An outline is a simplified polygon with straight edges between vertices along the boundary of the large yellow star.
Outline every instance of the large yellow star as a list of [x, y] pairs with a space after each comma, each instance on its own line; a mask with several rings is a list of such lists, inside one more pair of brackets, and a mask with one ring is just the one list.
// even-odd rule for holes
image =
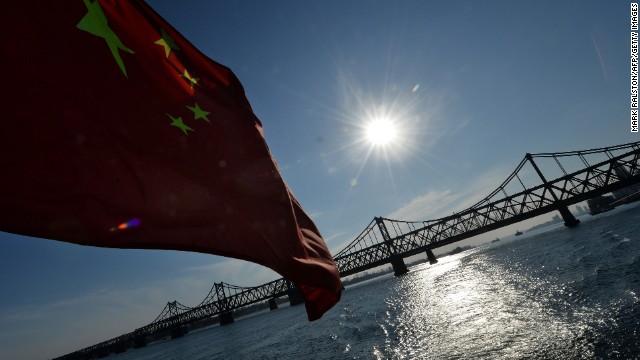
[[97, 1], [84, 0], [84, 3], [88, 10], [87, 14], [84, 16], [76, 26], [79, 29], [90, 33], [105, 40], [110, 51], [124, 75], [128, 77], [124, 64], [120, 55], [119, 50], [133, 54], [134, 52], [123, 44], [116, 34], [108, 25], [108, 20], [101, 7]]
[[199, 78], [195, 78], [190, 75], [189, 72], [185, 69], [183, 74], [181, 76], [185, 78], [191, 87], [192, 88], [196, 85], [198, 84]]

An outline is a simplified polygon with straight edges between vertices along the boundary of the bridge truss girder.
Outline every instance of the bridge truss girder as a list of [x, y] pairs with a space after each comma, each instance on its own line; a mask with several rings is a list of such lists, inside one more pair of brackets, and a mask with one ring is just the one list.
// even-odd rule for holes
[[[528, 219], [584, 201], [596, 196], [626, 187], [640, 182], [640, 149], [636, 146], [633, 150], [547, 182], [492, 202], [481, 202], [462, 212], [434, 221], [412, 231], [402, 233], [391, 239], [394, 248], [400, 256], [405, 257], [422, 253], [429, 249], [433, 249]], [[342, 276], [346, 276], [391, 262], [391, 257], [388, 251], [388, 244], [381, 242], [334, 257]], [[396, 220], [384, 219], [385, 222], [393, 224]], [[392, 225], [387, 227], [398, 228]]]

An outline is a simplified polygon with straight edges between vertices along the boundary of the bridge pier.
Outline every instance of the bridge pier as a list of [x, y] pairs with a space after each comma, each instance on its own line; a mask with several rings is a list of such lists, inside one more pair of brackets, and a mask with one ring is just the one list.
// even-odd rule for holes
[[563, 205], [559, 205], [557, 210], [559, 211], [564, 221], [564, 225], [567, 227], [571, 228], [576, 226], [581, 222], [577, 219], [576, 219], [567, 207]]
[[138, 336], [134, 338], [133, 343], [135, 349], [144, 347], [148, 345], [148, 339], [144, 336]]
[[278, 309], [278, 304], [277, 306], [276, 299], [274, 298], [270, 299], [269, 299], [268, 303], [271, 311]]
[[234, 322], [234, 320], [233, 316], [231, 312], [223, 312], [219, 314], [219, 318], [220, 326], [222, 326], [230, 324]]
[[298, 305], [304, 303], [304, 299], [301, 292], [297, 286], [296, 284], [295, 286], [291, 287], [289, 287], [288, 292], [288, 294], [290, 306], [293, 306]]
[[395, 277], [396, 276], [400, 276], [405, 274], [409, 271], [408, 270], [405, 263], [404, 264], [403, 258], [398, 256], [394, 256], [391, 260], [391, 264], [393, 268]]
[[182, 326], [178, 326], [171, 329], [171, 338], [173, 339], [181, 337], [185, 335], [189, 332], [188, 327], [185, 325], [180, 325]]
[[[96, 358], [103, 358], [109, 356], [110, 354], [109, 348], [104, 348], [97, 350], [90, 353], [91, 357], [91, 359]], [[84, 358], [83, 358], [81, 359], [86, 359]]]
[[385, 242], [388, 247], [390, 255], [390, 262], [394, 271], [394, 276], [400, 276], [409, 272], [404, 262], [402, 257], [397, 255], [397, 251], [393, 245], [393, 241], [390, 236], [387, 228], [384, 223], [384, 219], [380, 217], [375, 217], [374, 219]]
[[115, 354], [118, 354], [126, 352], [127, 348], [125, 344], [123, 343], [118, 343], [114, 345], [113, 346], [113, 350]]
[[437, 263], [438, 263], [438, 261], [431, 249], [427, 249], [426, 252], [426, 254], [430, 264], [433, 265]]

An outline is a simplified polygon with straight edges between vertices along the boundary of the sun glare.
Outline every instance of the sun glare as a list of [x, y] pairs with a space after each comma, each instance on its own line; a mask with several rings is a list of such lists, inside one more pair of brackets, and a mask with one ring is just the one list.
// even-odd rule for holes
[[[393, 83], [374, 89], [363, 87], [346, 69], [340, 78], [342, 107], [338, 108], [327, 106], [329, 114], [345, 125], [340, 128], [340, 140], [330, 153], [322, 154], [328, 158], [334, 153], [340, 153], [340, 160], [351, 166], [356, 164], [355, 173], [349, 177], [349, 189], [356, 188], [366, 178], [385, 170], [391, 183], [395, 188], [395, 173], [410, 168], [405, 163], [405, 159], [416, 157], [419, 162], [423, 163], [425, 148], [434, 141], [425, 135], [438, 103], [425, 94], [419, 84], [408, 87], [400, 87]], [[332, 166], [331, 170], [333, 174], [338, 166]]]
[[366, 127], [366, 136], [369, 142], [370, 142], [374, 145], [386, 145], [392, 142], [396, 138], [397, 134], [397, 130], [395, 124], [389, 120], [385, 119], [379, 119], [370, 122]]

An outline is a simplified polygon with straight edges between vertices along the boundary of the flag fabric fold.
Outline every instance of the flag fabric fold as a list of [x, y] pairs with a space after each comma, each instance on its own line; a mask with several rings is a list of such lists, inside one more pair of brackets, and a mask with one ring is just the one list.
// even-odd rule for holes
[[231, 70], [206, 57], [143, 1], [78, 1], [15, 4], [3, 11], [1, 27], [7, 35], [3, 63], [5, 71], [4, 113], [0, 135], [0, 227], [2, 231], [93, 246], [121, 248], [169, 249], [209, 253], [252, 261], [271, 268], [301, 287], [310, 321], [318, 318], [339, 300], [342, 288], [339, 272], [319, 232], [283, 180], [263, 136], [262, 125], [253, 112], [241, 84]]

